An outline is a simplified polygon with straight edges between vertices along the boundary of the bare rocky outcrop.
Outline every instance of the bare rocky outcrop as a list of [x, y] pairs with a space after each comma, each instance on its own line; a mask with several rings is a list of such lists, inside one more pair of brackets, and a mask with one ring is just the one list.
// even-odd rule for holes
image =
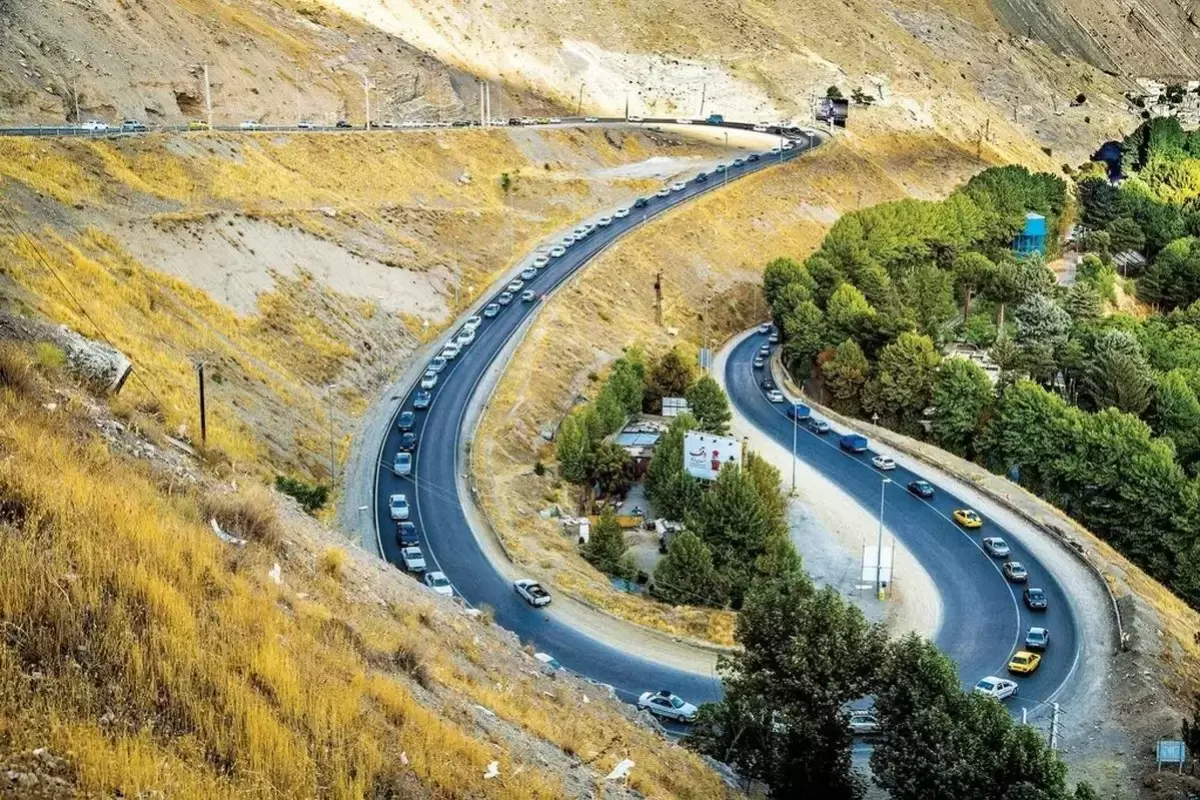
[[67, 367], [79, 379], [97, 391], [108, 394], [118, 394], [133, 370], [133, 362], [113, 346], [83, 336], [64, 325], [55, 326], [25, 317], [0, 312], [0, 340], [31, 341], [49, 342], [61, 349], [65, 355]]

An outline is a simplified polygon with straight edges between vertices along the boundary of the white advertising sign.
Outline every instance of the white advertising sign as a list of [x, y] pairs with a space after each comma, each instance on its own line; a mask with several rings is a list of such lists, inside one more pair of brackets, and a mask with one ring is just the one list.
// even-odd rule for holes
[[686, 431], [684, 443], [684, 469], [690, 475], [700, 479], [715, 480], [722, 466], [728, 463], [740, 465], [742, 458], [742, 448], [740, 440], [718, 436], [696, 431]]

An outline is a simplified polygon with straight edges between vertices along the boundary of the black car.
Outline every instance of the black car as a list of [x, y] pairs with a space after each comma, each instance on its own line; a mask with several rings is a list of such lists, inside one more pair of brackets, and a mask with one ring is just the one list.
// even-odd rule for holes
[[432, 396], [430, 392], [426, 390], [420, 390], [415, 395], [413, 405], [414, 409], [428, 409], [432, 401]]
[[907, 485], [907, 489], [913, 494], [922, 498], [929, 499], [933, 497], [935, 492], [933, 486], [925, 480], [914, 480]]
[[415, 416], [413, 412], [408, 410], [405, 410], [400, 413], [397, 420], [397, 426], [400, 431], [411, 431], [415, 424]]
[[761, 380], [760, 385], [763, 390], [773, 390], [777, 388], [775, 383], [772, 378], [766, 377]]
[[706, 182], [709, 177], [708, 173], [704, 172], [699, 172], [695, 177], [695, 181], [700, 182]]
[[638, 197], [633, 204], [633, 208], [643, 208], [647, 206], [648, 202], [647, 198], [643, 197]]
[[829, 433], [831, 428], [828, 422], [824, 420], [811, 417], [807, 424], [809, 430], [819, 435], [824, 435]]
[[401, 547], [419, 546], [420, 542], [419, 536], [415, 525], [410, 521], [402, 521], [397, 524], [396, 542]]
[[1040, 588], [1028, 588], [1023, 591], [1023, 600], [1026, 606], [1032, 610], [1046, 610], [1048, 605], [1047, 598], [1044, 591]]
[[760, 154], [756, 153], [752, 153], [747, 156], [747, 162], [755, 162], [760, 160]]
[[418, 437], [413, 431], [405, 431], [402, 435], [398, 446], [400, 450], [410, 452], [416, 449], [418, 442]]
[[349, 121], [343, 119], [339, 119], [336, 123], [336, 128], [341, 129], [349, 129], [353, 127]]
[[506, 121], [508, 126], [518, 126], [522, 124], [520, 119], [516, 118], [510, 118]]
[[467, 120], [457, 120], [452, 123], [452, 127], [470, 127], [471, 122]]

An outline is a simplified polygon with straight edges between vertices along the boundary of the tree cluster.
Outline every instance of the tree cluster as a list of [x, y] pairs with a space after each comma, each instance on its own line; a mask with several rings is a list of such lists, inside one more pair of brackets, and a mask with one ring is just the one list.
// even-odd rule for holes
[[646, 392], [646, 369], [641, 352], [631, 348], [624, 356], [616, 361], [595, 400], [572, 410], [562, 422], [556, 434], [556, 453], [560, 475], [571, 483], [592, 486], [602, 495], [623, 495], [629, 488], [631, 463], [624, 449], [603, 439], [620, 430], [628, 416], [641, 410]]
[[865, 779], [852, 768], [848, 705], [872, 694], [882, 734], [870, 759], [875, 779], [895, 800], [1072, 800], [1095, 797], [1087, 784], [1068, 790], [1065, 766], [1032, 728], [1018, 725], [997, 701], [963, 693], [954, 664], [930, 643], [913, 635], [890, 643], [882, 626], [870, 623], [830, 587], [817, 591], [803, 574], [791, 573], [755, 583], [738, 618], [735, 636], [740, 649], [719, 661], [726, 694], [721, 702], [703, 706], [687, 744], [733, 767], [746, 779], [766, 784], [771, 798], [814, 797], [855, 800], [865, 795]]

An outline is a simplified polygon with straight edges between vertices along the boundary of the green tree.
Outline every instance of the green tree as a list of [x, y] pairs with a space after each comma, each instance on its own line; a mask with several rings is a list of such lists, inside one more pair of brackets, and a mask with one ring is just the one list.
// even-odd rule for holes
[[825, 387], [835, 399], [835, 403], [839, 408], [853, 409], [857, 404], [859, 395], [869, 375], [870, 365], [858, 344], [850, 338], [838, 346], [833, 357], [821, 364]]
[[786, 538], [788, 530], [787, 522], [788, 502], [781, 490], [781, 478], [779, 469], [753, 451], [747, 450], [744, 457], [742, 468], [757, 492], [770, 526], [768, 536], [777, 535]]
[[725, 696], [720, 703], [704, 705], [689, 740], [690, 745], [735, 767], [743, 776], [766, 784], [771, 798], [819, 797], [834, 800], [855, 800], [864, 794], [864, 781], [852, 770], [850, 734], [843, 709], [847, 703], [869, 693], [887, 638], [881, 626], [868, 624], [859, 610], [844, 602], [829, 586], [815, 593], [807, 577], [793, 573], [779, 579], [760, 581], [750, 592], [737, 621], [735, 637], [740, 647], [733, 655], [721, 657], [718, 668], [724, 680]]
[[1069, 315], [1050, 297], [1044, 294], [1033, 294], [1026, 299], [1016, 311], [1016, 342], [1021, 350], [1024, 363], [1028, 371], [1043, 382], [1048, 382], [1056, 367], [1055, 352], [1066, 344], [1071, 322]]
[[778, 579], [793, 575], [800, 576], [804, 575], [801, 557], [797, 552], [789, 539], [785, 536], [775, 536], [768, 540], [765, 550], [755, 561], [755, 569], [760, 579]]
[[663, 484], [656, 495], [657, 500], [651, 499], [655, 513], [663, 518], [674, 521], [684, 521], [691, 510], [697, 507], [703, 494], [703, 488], [699, 479], [693, 477], [680, 469]]
[[904, 304], [915, 319], [918, 331], [939, 344], [945, 340], [947, 324], [956, 314], [951, 275], [931, 264], [924, 264], [911, 269], [899, 283]]
[[809, 376], [813, 360], [823, 347], [826, 339], [826, 327], [823, 313], [812, 300], [806, 300], [787, 310], [781, 318], [780, 325], [783, 336], [783, 358], [786, 366], [791, 373], [802, 379]]
[[1153, 425], [1156, 432], [1171, 439], [1174, 444], [1179, 461], [1186, 466], [1192, 464], [1200, 453], [1200, 402], [1184, 371], [1177, 369], [1169, 372], [1159, 378], [1154, 402]]
[[1146, 236], [1136, 221], [1128, 217], [1120, 217], [1110, 222], [1106, 229], [1110, 237], [1112, 252], [1119, 253], [1132, 250], [1140, 252], [1144, 250], [1146, 245]]
[[854, 337], [863, 330], [863, 326], [877, 313], [857, 286], [844, 282], [835, 290], [830, 298], [825, 311], [825, 319], [829, 335], [835, 342]]
[[981, 430], [985, 417], [994, 399], [993, 388], [984, 370], [972, 361], [962, 358], [947, 358], [940, 364], [934, 384], [932, 403], [934, 408], [933, 425], [933, 435], [939, 445], [959, 455], [973, 456], [975, 435]]
[[1087, 372], [1081, 388], [1093, 407], [1099, 409], [1112, 407], [1124, 412], [1140, 415], [1148, 407], [1153, 395], [1153, 380], [1149, 368], [1139, 356], [1116, 350], [1106, 350], [1097, 352]]
[[618, 574], [620, 570], [620, 562], [627, 549], [624, 533], [611, 507], [605, 507], [597, 523], [590, 533], [588, 542], [583, 545], [582, 551], [585, 559], [602, 572], [609, 574]]
[[1082, 210], [1081, 219], [1084, 225], [1093, 230], [1103, 229], [1116, 218], [1119, 212], [1119, 190], [1105, 177], [1092, 177], [1078, 182], [1076, 188]]
[[1116, 303], [1116, 271], [1110, 264], [1106, 264], [1099, 258], [1091, 254], [1086, 254], [1081, 260], [1077, 268], [1077, 284], [1085, 284], [1095, 289], [1103, 301], [1110, 303]]
[[586, 481], [590, 471], [591, 457], [591, 448], [590, 439], [587, 432], [580, 423], [579, 417], [575, 412], [566, 416], [560, 425], [555, 437], [556, 455], [559, 465], [559, 472], [563, 479], [576, 484], [580, 484]]
[[965, 321], [971, 317], [971, 303], [975, 293], [986, 286], [996, 268], [994, 263], [983, 254], [976, 252], [967, 252], [955, 257], [952, 269], [955, 287], [962, 300], [962, 316]]
[[686, 431], [697, 429], [698, 424], [695, 418], [689, 414], [681, 414], [674, 419], [655, 447], [654, 454], [645, 476], [645, 483], [650, 502], [656, 514], [670, 520], [681, 521], [689, 509], [693, 508], [698, 501], [702, 490], [699, 481], [684, 472], [684, 443]]
[[924, 411], [930, 404], [937, 371], [941, 359], [929, 337], [913, 333], [903, 333], [895, 342], [884, 347], [880, 354], [877, 366], [879, 407], [875, 409], [883, 416], [896, 419], [904, 423], [913, 424], [922, 417]]
[[820, 255], [815, 254], [806, 260], [805, 265], [813, 282], [813, 299], [819, 307], [825, 308], [834, 293], [846, 280], [844, 273], [828, 259]]
[[1048, 295], [1052, 294], [1057, 283], [1055, 275], [1047, 266], [1041, 254], [1035, 252], [1024, 257], [1017, 261], [1015, 267], [1015, 276], [1020, 296], [1027, 300], [1036, 295]]
[[1101, 296], [1095, 287], [1087, 283], [1077, 282], [1069, 288], [1064, 303], [1064, 307], [1073, 321], [1077, 323], [1100, 318], [1103, 310]]
[[626, 411], [623, 405], [622, 401], [612, 383], [607, 383], [601, 391], [596, 400], [594, 408], [600, 420], [602, 429], [605, 436], [615, 433], [621, 429], [626, 418]]
[[629, 456], [623, 448], [612, 442], [601, 442], [595, 449], [592, 456], [590, 478], [597, 486], [600, 492], [605, 495], [624, 495], [628, 490], [631, 482], [630, 473], [632, 462]]
[[635, 414], [641, 411], [645, 386], [645, 368], [640, 351], [632, 347], [627, 354], [615, 362], [607, 382], [626, 415]]
[[778, 521], [764, 503], [758, 486], [748, 471], [728, 463], [721, 469], [716, 479], [687, 516], [686, 524], [710, 549], [718, 572], [726, 583], [734, 606], [738, 607], [753, 578], [753, 562], [765, 549], [768, 539], [778, 532]]
[[1005, 311], [1008, 306], [1018, 303], [1021, 299], [1021, 285], [1018, 279], [1018, 273], [1016, 265], [1010, 261], [1002, 261], [997, 263], [985, 282], [984, 289], [985, 296], [995, 304], [997, 313], [996, 322], [998, 328], [1003, 329], [1005, 322]]
[[967, 343], [981, 349], [987, 349], [995, 343], [998, 333], [997, 329], [989, 314], [976, 312], [967, 319], [963, 329], [963, 337]]
[[680, 354], [677, 350], [672, 349], [650, 367], [646, 377], [646, 385], [642, 408], [648, 413], [659, 414], [662, 409], [662, 398], [667, 397], [683, 397], [694, 378], [692, 367]]
[[710, 376], [704, 375], [688, 388], [685, 395], [690, 411], [694, 415], [700, 430], [717, 435], [727, 435], [731, 418], [730, 406], [724, 392], [718, 383]]
[[714, 569], [711, 553], [706, 545], [691, 531], [685, 530], [674, 536], [665, 555], [655, 567], [651, 591], [654, 596], [668, 603], [676, 605], [694, 605], [720, 607], [725, 603], [719, 579]]
[[813, 281], [806, 268], [803, 264], [788, 257], [780, 257], [769, 262], [764, 269], [763, 276], [763, 287], [764, 295], [769, 306], [774, 307], [777, 298], [784, 288], [790, 284], [797, 283], [803, 286], [811, 292]]

